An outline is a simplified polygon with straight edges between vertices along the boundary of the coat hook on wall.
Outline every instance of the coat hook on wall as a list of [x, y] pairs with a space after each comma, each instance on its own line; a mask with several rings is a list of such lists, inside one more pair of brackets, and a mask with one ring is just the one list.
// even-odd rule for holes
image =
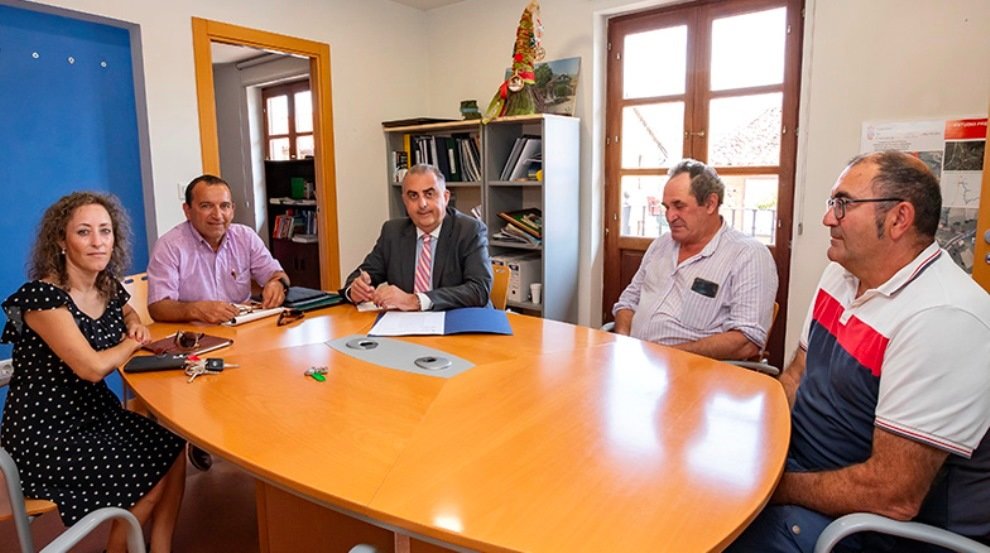
[[105, 60], [100, 62], [100, 66], [103, 68], [106, 68], [108, 64], [107, 63]]
[[70, 64], [74, 64], [75, 62], [75, 58], [71, 56], [67, 58], [68, 63]]
[[32, 54], [32, 58], [34, 59], [38, 59], [40, 56], [41, 55], [37, 52], [33, 52]]

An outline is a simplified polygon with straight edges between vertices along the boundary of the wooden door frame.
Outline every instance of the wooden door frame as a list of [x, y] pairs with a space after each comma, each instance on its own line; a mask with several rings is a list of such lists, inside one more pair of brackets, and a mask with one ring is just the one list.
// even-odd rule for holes
[[193, 17], [192, 26], [202, 163], [204, 173], [220, 174], [219, 144], [212, 61], [211, 42], [245, 46], [307, 57], [310, 63], [310, 78], [314, 118], [314, 166], [318, 201], [319, 250], [322, 289], [335, 290], [340, 287], [340, 270], [336, 199], [335, 167], [331, 92], [330, 45], [274, 33]]
[[[990, 265], [988, 261], [990, 254], [990, 208], [990, 148], [985, 148], [980, 203], [975, 241], [973, 265], [973, 277], [986, 291], [990, 293]], [[988, 126], [987, 139], [987, 144], [990, 144], [990, 126]], [[990, 108], [987, 113], [990, 115]]]

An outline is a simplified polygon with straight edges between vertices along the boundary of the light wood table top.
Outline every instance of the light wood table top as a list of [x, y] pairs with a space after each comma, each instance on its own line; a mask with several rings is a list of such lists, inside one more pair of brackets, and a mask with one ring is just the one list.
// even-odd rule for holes
[[[303, 321], [278, 329], [271, 318], [235, 328], [211, 327], [208, 332], [233, 338], [234, 346], [214, 353], [241, 366], [190, 383], [177, 371], [124, 376], [127, 382], [164, 424], [207, 450], [227, 458], [263, 480], [326, 505], [406, 531], [468, 549], [532, 551], [712, 551], [726, 546], [763, 507], [782, 473], [790, 431], [788, 407], [780, 383], [767, 376], [651, 344], [582, 327], [519, 315], [509, 315], [515, 336], [468, 335], [401, 339], [464, 357], [477, 366], [451, 379], [416, 375], [365, 363], [325, 346], [326, 340], [369, 331], [375, 315], [359, 313], [347, 305], [310, 313]], [[318, 382], [301, 374], [313, 364], [330, 367], [326, 382]], [[156, 338], [191, 325], [158, 325], [151, 327]]]

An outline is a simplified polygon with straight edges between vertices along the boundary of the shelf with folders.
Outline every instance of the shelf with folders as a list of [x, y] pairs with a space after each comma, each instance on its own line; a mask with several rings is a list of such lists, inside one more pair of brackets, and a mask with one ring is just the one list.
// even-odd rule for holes
[[473, 211], [480, 215], [484, 209], [482, 162], [482, 130], [478, 120], [436, 123], [412, 126], [386, 127], [385, 132], [389, 157], [388, 178], [390, 183], [389, 210], [391, 217], [402, 216], [405, 212], [401, 191], [401, 183], [406, 171], [413, 165], [423, 163], [435, 166], [444, 174], [447, 188], [451, 196], [449, 205], [468, 215]]
[[[414, 137], [451, 137], [470, 136], [480, 155], [480, 181], [447, 180], [454, 208], [483, 220], [488, 229], [490, 254], [494, 262], [512, 263], [508, 306], [515, 310], [558, 320], [576, 322], [577, 310], [579, 163], [579, 138], [580, 120], [568, 116], [539, 115], [499, 118], [483, 126], [477, 120], [399, 127], [385, 127], [385, 134], [388, 152], [389, 217], [405, 216], [400, 186], [402, 171], [415, 157], [414, 144], [430, 144]], [[532, 283], [540, 289], [538, 302], [533, 301]]]
[[408, 127], [394, 127], [386, 129], [390, 159], [389, 177], [391, 182], [400, 184], [405, 170], [416, 164], [428, 164], [437, 167], [443, 174], [448, 184], [463, 183], [480, 183], [483, 177], [481, 155], [482, 148], [480, 124], [476, 121], [464, 121], [460, 122], [440, 123]]

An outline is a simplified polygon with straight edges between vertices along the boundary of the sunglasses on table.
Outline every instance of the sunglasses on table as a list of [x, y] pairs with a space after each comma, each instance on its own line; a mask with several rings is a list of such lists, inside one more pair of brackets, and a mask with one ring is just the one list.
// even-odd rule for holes
[[287, 308], [280, 313], [277, 322], [277, 326], [282, 326], [290, 324], [301, 319], [305, 316], [301, 310], [293, 308]]
[[206, 334], [202, 332], [177, 331], [172, 341], [178, 346], [182, 348], [193, 349], [199, 346], [200, 339]]

